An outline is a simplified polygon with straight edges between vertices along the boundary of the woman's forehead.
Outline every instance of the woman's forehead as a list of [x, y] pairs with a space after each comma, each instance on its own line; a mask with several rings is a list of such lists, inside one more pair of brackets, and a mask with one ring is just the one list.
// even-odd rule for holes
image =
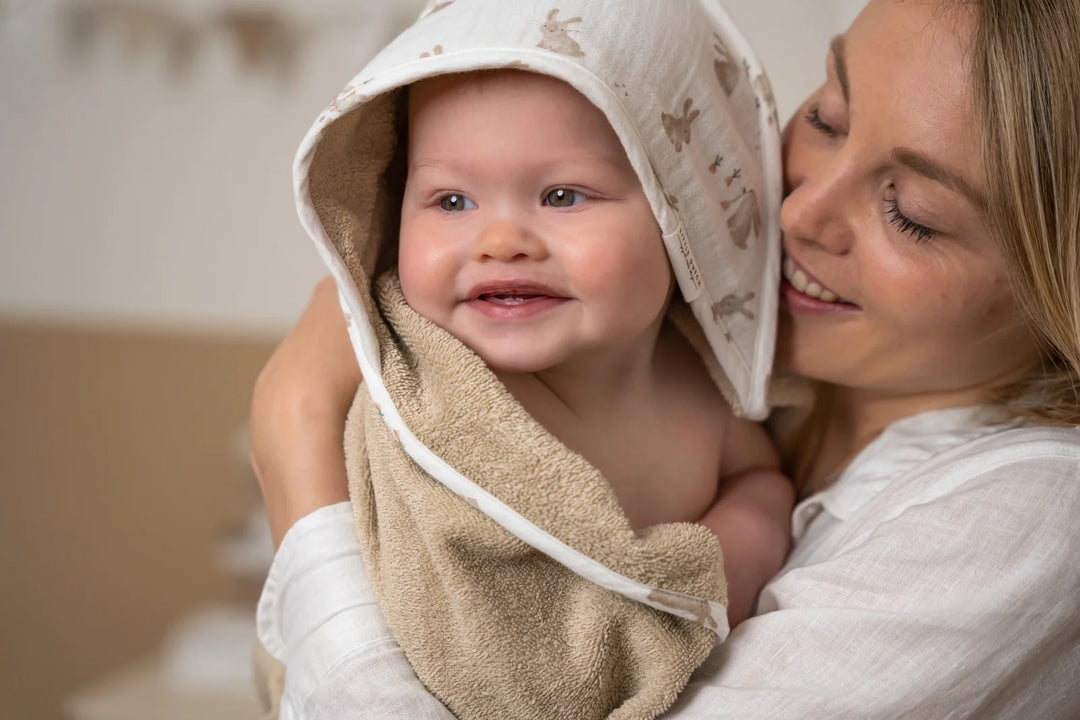
[[829, 55], [829, 74], [848, 106], [852, 123], [873, 123], [891, 158], [967, 197], [977, 208], [985, 205], [981, 198], [982, 177], [979, 162], [978, 125], [974, 105], [972, 65], [969, 50], [974, 29], [972, 13], [956, 10], [958, 4], [948, 0], [872, 0], [846, 33], [834, 40]]
[[971, 72], [970, 56], [977, 19], [977, 4], [971, 0], [869, 0], [845, 35], [857, 32], [867, 24], [874, 25], [880, 52], [888, 56], [907, 43], [929, 56], [939, 56], [946, 52], [959, 68]]

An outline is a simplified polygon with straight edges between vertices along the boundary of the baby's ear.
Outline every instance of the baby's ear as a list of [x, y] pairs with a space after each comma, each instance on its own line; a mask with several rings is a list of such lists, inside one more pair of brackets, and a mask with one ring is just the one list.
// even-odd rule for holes
[[547, 17], [547, 21], [553, 21], [559, 13], [559, 9], [555, 8], [550, 11]]

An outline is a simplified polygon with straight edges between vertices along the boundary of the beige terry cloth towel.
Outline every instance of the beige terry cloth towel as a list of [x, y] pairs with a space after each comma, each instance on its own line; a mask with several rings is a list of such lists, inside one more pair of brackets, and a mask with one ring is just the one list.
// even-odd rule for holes
[[759, 64], [716, 0], [445, 0], [432, 3], [418, 21], [376, 57], [317, 120], [298, 152], [294, 179], [300, 217], [338, 283], [349, 331], [365, 381], [349, 419], [346, 444], [358, 531], [380, 607], [422, 682], [461, 719], [654, 718], [668, 708], [695, 668], [727, 630], [721, 558], [714, 536], [696, 524], [672, 524], [633, 532], [606, 482], [584, 459], [565, 448], [530, 417], [473, 353], [405, 305], [392, 273], [403, 168], [403, 87], [436, 74], [505, 68], [545, 74], [569, 83], [604, 113], [621, 141], [656, 216], [682, 296], [674, 315], [738, 413], [757, 420], [767, 415], [779, 279], [780, 142], [773, 96]]
[[351, 494], [371, 581], [389, 625], [421, 680], [458, 718], [654, 718], [671, 705], [695, 668], [708, 656], [717, 633], [725, 631], [712, 610], [727, 604], [720, 549], [713, 534], [699, 524], [661, 524], [635, 534], [601, 474], [535, 422], [477, 356], [446, 332], [418, 315], [405, 303], [395, 276], [389, 272], [376, 283], [383, 379], [403, 421], [451, 466], [518, 512], [522, 518], [618, 574], [654, 589], [653, 601], [691, 612], [697, 619], [689, 620], [649, 607], [588, 580], [523, 541], [416, 466], [365, 390], [359, 394], [348, 423], [346, 444]]

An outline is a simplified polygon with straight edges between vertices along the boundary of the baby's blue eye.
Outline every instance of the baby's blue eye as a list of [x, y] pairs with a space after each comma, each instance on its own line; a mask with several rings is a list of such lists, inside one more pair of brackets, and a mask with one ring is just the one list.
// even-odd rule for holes
[[452, 194], [441, 198], [439, 205], [444, 211], [451, 212], [459, 212], [465, 210], [475, 209], [477, 206], [473, 201], [462, 195]]
[[588, 198], [581, 192], [566, 188], [557, 188], [549, 192], [545, 198], [545, 204], [554, 207], [570, 207], [585, 201]]

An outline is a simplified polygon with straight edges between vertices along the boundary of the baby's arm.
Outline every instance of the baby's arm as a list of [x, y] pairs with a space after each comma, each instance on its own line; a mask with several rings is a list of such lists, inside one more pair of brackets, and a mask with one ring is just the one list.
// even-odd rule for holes
[[795, 497], [793, 484], [780, 473], [778, 455], [764, 430], [756, 423], [732, 417], [726, 424], [721, 461], [721, 476], [716, 500], [699, 521], [716, 535], [722, 548], [728, 589], [728, 615], [731, 628], [749, 617], [761, 588], [780, 570], [790, 547], [790, 519]]

